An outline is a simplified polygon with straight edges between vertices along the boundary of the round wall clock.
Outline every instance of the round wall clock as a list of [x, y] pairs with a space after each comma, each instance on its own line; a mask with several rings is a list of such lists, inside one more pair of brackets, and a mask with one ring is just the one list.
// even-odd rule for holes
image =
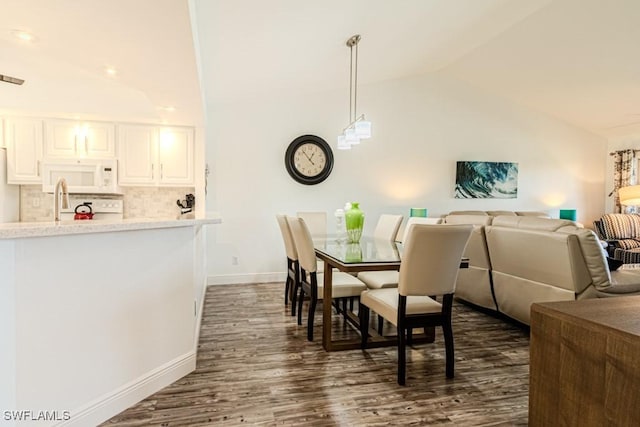
[[289, 174], [293, 179], [302, 184], [309, 185], [317, 184], [325, 180], [330, 174], [332, 170], [334, 160], [332, 151], [327, 142], [318, 136], [310, 135], [303, 135], [293, 140], [289, 145], [285, 154], [285, 165]]

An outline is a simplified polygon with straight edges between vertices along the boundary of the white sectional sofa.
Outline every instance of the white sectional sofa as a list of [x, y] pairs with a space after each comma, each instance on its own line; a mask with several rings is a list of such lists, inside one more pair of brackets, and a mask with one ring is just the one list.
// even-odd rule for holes
[[640, 294], [640, 270], [621, 270], [610, 272], [598, 238], [593, 231], [577, 226], [573, 221], [524, 216], [447, 215], [444, 223], [473, 224], [475, 228], [467, 247], [466, 254], [470, 259], [471, 267], [466, 271], [462, 270], [459, 275], [456, 290], [456, 297], [482, 307], [497, 311], [525, 324], [529, 324], [530, 307], [533, 302], [540, 302]]

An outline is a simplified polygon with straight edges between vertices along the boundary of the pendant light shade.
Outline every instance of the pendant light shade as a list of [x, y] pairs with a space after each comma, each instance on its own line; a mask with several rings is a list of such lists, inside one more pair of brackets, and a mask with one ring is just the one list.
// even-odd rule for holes
[[371, 137], [371, 122], [369, 121], [365, 121], [363, 116], [363, 120], [355, 122], [355, 134], [361, 139], [367, 139]]
[[[372, 134], [372, 127], [371, 122], [366, 120], [364, 115], [357, 116], [357, 86], [358, 52], [358, 44], [361, 38], [361, 35], [355, 35], [347, 40], [346, 44], [350, 49], [350, 90], [349, 119], [349, 123], [344, 129], [343, 134], [338, 137], [338, 149], [347, 149], [345, 144], [352, 145], [359, 144], [361, 140], [370, 138]], [[355, 49], [355, 57], [354, 54], [354, 47]]]
[[345, 135], [339, 135], [337, 138], [337, 148], [340, 150], [349, 150], [351, 149], [351, 145], [350, 143], [346, 141]]

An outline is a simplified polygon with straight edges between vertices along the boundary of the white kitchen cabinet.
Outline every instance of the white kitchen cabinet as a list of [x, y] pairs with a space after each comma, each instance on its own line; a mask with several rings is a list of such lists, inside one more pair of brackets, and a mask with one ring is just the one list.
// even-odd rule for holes
[[26, 118], [7, 118], [4, 122], [4, 137], [7, 150], [7, 182], [10, 184], [41, 184], [40, 165], [43, 155], [43, 121], [40, 119]]
[[194, 138], [193, 129], [188, 127], [164, 127], [144, 125], [127, 125], [118, 126], [119, 186], [194, 186]]
[[118, 146], [119, 170], [118, 177], [119, 185], [123, 186], [132, 185], [156, 185], [154, 165], [157, 156], [156, 149], [158, 142], [158, 128], [155, 126], [139, 125], [120, 125], [118, 128]]
[[158, 164], [160, 168], [159, 185], [193, 185], [194, 181], [194, 138], [193, 129], [182, 127], [164, 127], [160, 129], [158, 151]]
[[107, 122], [85, 122], [72, 120], [56, 119], [45, 120], [46, 137], [45, 139], [44, 156], [47, 158], [73, 158], [77, 157], [84, 158], [115, 158], [115, 125]]

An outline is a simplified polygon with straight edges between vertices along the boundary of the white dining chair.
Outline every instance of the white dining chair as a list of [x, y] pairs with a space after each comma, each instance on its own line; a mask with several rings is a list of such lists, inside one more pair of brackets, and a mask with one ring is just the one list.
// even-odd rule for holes
[[327, 213], [319, 211], [297, 211], [297, 216], [304, 219], [312, 237], [326, 236], [327, 232]]
[[288, 305], [289, 300], [291, 300], [291, 315], [294, 316], [296, 308], [296, 300], [300, 285], [299, 272], [299, 263], [297, 251], [290, 228], [285, 215], [279, 214], [276, 217], [282, 235], [287, 261], [287, 277], [285, 283], [285, 294], [284, 298], [285, 302], [285, 306]]
[[[312, 237], [323, 237], [327, 235], [327, 213], [320, 211], [300, 211], [296, 213], [298, 218], [304, 219]], [[321, 260], [317, 260], [317, 271], [320, 272], [324, 271], [324, 264]]]
[[[370, 309], [374, 311], [396, 326], [398, 337], [398, 363], [397, 380], [399, 385], [404, 385], [406, 376], [406, 345], [413, 328], [441, 326], [444, 334], [446, 361], [446, 378], [454, 377], [454, 346], [451, 320], [452, 304], [457, 276], [463, 252], [472, 230], [471, 225], [433, 225], [415, 224], [409, 226], [399, 274], [398, 288], [369, 289], [361, 293], [359, 311], [362, 349], [367, 347]], [[442, 302], [435, 301], [437, 296], [442, 296]]]
[[443, 218], [416, 217], [410, 217], [407, 221], [404, 227], [400, 229], [397, 235], [401, 238], [396, 240], [403, 243], [406, 239], [406, 233], [408, 229], [411, 224], [420, 224], [437, 225], [443, 223]]
[[[368, 271], [359, 273], [358, 278], [364, 282], [369, 289], [395, 288], [398, 286], [399, 278], [399, 271], [386, 270], [384, 271]], [[398, 232], [397, 235], [402, 236], [399, 242], [406, 242], [408, 231], [413, 224], [419, 224], [436, 225], [442, 223], [442, 218], [410, 217], [407, 221], [404, 230]], [[382, 316], [378, 316], [378, 334], [382, 334], [383, 326], [383, 320]]]
[[[304, 219], [293, 217], [287, 217], [287, 221], [291, 230], [298, 253], [300, 268], [300, 294], [298, 298], [298, 324], [301, 324], [302, 304], [305, 294], [309, 296], [309, 307], [307, 323], [307, 337], [309, 341], [313, 341], [313, 329], [315, 309], [318, 301], [323, 299], [324, 273], [317, 272], [317, 264], [312, 237]], [[355, 277], [347, 273], [336, 271], [331, 271], [325, 274], [333, 274], [332, 281], [332, 299], [352, 297], [358, 297], [366, 288], [365, 284]], [[331, 304], [331, 301], [324, 301], [325, 304]], [[346, 320], [346, 313], [343, 314]]]
[[403, 215], [381, 214], [379, 218], [373, 233], [373, 238], [378, 239], [388, 240], [390, 241], [395, 239], [403, 219]]

